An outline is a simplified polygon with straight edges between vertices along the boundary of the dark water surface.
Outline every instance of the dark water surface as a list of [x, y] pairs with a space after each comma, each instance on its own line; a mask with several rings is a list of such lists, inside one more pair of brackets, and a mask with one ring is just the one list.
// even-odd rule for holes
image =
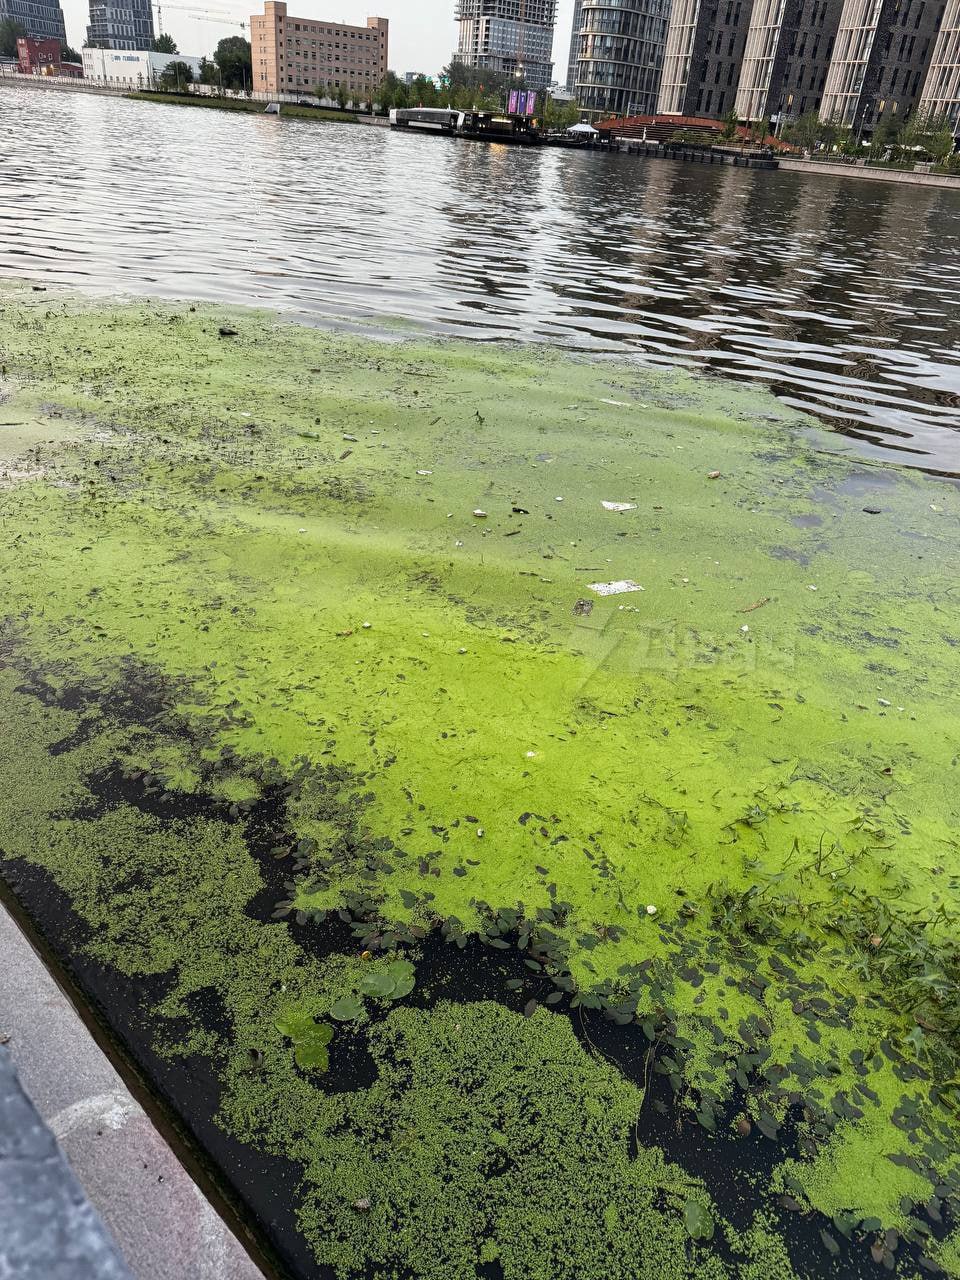
[[436, 333], [543, 341], [581, 350], [637, 355], [655, 363], [684, 363], [730, 377], [766, 381], [788, 405], [816, 413], [856, 441], [858, 452], [960, 474], [960, 192], [547, 149], [533, 151], [399, 135], [381, 129], [232, 115], [85, 95], [1, 86], [0, 91], [0, 273], [105, 291], [268, 305], [314, 319], [374, 325], [399, 316]]

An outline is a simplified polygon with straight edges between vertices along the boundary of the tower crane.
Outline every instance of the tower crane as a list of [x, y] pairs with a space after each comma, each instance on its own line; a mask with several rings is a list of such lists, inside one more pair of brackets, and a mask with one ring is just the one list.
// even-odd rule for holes
[[166, 10], [176, 10], [196, 20], [218, 23], [224, 25], [239, 27], [245, 31], [249, 23], [238, 19], [229, 13], [200, 7], [200, 5], [188, 5], [156, 1], [152, 6], [156, 10], [157, 18], [158, 34], [163, 34], [162, 12]]

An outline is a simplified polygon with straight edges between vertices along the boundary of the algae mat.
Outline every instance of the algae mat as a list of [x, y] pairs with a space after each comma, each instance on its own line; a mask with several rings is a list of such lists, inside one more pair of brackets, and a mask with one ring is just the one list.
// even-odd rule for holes
[[345, 337], [207, 306], [110, 306], [12, 288], [0, 296], [0, 570], [4, 587], [0, 647], [0, 866], [53, 947], [80, 976], [98, 974], [105, 1015], [195, 1130], [200, 1075], [210, 1083], [222, 1143], [207, 1144], [281, 1266], [302, 1275], [430, 1280], [862, 1275], [960, 1274], [957, 1047], [957, 745], [955, 584], [960, 496], [950, 482], [837, 456], [837, 440], [764, 395], [727, 384], [535, 350]]

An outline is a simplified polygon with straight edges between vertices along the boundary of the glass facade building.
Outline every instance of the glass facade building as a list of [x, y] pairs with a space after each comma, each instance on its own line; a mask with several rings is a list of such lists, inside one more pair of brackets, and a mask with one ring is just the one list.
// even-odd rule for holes
[[90, 0], [90, 20], [87, 30], [87, 44], [93, 48], [144, 51], [152, 49], [155, 36], [151, 0], [121, 0], [120, 4], [112, 0]]
[[579, 46], [579, 39], [582, 16], [583, 0], [574, 0], [574, 6], [565, 85], [568, 92], [573, 93], [576, 81], [577, 58]]
[[26, 29], [28, 36], [37, 39], [56, 39], [63, 43], [67, 42], [63, 12], [57, 0], [0, 0], [0, 20], [9, 18], [19, 23]]
[[532, 88], [546, 89], [552, 81], [552, 52], [557, 0], [458, 0], [455, 16], [459, 26], [457, 60], [468, 66], [520, 77]]
[[654, 113], [657, 107], [671, 0], [582, 0], [576, 76], [574, 91], [579, 105], [588, 117], [595, 118], [617, 115], [641, 115]]
[[732, 110], [741, 122], [766, 122], [777, 130], [811, 111], [868, 136], [884, 121], [900, 123], [920, 104], [924, 111], [947, 116], [960, 135], [960, 0], [672, 0], [578, 0], [579, 19], [570, 53], [576, 67], [573, 91], [586, 116], [657, 114], [723, 120]]

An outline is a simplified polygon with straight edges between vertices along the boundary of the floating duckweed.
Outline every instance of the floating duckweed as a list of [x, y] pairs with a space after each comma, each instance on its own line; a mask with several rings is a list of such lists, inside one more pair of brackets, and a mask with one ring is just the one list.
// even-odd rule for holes
[[[0, 331], [18, 418], [31, 422], [16, 483], [0, 488], [0, 718], [0, 857], [42, 871], [68, 896], [79, 923], [74, 945], [130, 982], [163, 979], [148, 1015], [158, 1050], [208, 1056], [223, 1082], [222, 1123], [251, 1146], [301, 1166], [300, 1229], [337, 1274], [474, 1280], [479, 1259], [513, 1280], [790, 1277], [784, 1240], [816, 1209], [816, 1232], [886, 1255], [931, 1259], [958, 1276], [955, 1243], [926, 1244], [923, 1230], [952, 1231], [958, 1170], [957, 827], [953, 637], [937, 602], [958, 550], [944, 511], [960, 514], [958, 494], [938, 480], [886, 470], [884, 529], [865, 532], [846, 482], [871, 479], [806, 421], [771, 436], [762, 392], [539, 353], [416, 342], [386, 346], [244, 316], [244, 348], [216, 340], [223, 313], [159, 307], [91, 308], [6, 291]], [[780, 1166], [739, 1235], [701, 1182], [639, 1137], [638, 1120], [672, 1110], [681, 1134]], [[612, 474], [637, 503], [625, 541], [599, 506]], [[511, 1005], [451, 1001], [465, 953], [478, 987]], [[603, 596], [579, 609], [586, 585], [635, 584], [629, 610]], [[581, 1047], [601, 1030], [625, 1047], [618, 1069]], [[647, 408], [627, 433], [610, 400], [633, 393]], [[378, 447], [342, 453], [340, 435], [376, 424]], [[430, 364], [429, 394], [409, 395], [410, 368]], [[328, 1055], [373, 1084], [320, 1072]], [[811, 508], [831, 513], [828, 524], [796, 526]], [[414, 464], [431, 460], [431, 504]], [[715, 462], [724, 482], [708, 484], [701, 458]]]

